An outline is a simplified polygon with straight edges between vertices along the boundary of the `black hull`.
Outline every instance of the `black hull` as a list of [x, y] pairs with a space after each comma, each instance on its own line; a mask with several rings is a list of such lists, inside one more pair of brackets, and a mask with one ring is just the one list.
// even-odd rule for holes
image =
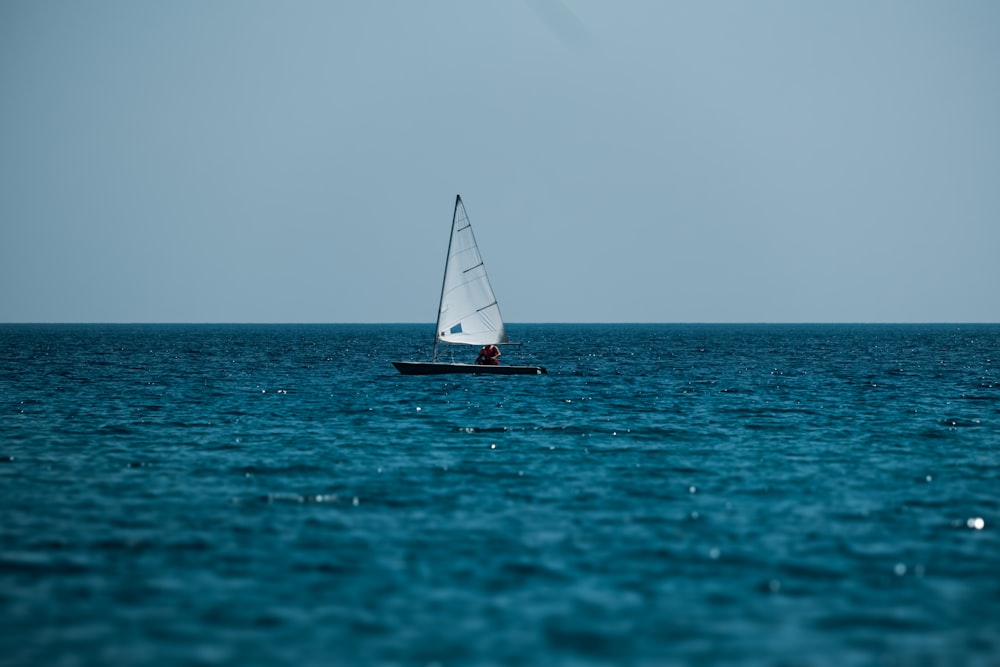
[[534, 375], [548, 373], [544, 367], [530, 366], [508, 366], [500, 365], [492, 366], [461, 363], [434, 363], [399, 361], [394, 361], [393, 364], [401, 374], [408, 375], [472, 374], [511, 375]]

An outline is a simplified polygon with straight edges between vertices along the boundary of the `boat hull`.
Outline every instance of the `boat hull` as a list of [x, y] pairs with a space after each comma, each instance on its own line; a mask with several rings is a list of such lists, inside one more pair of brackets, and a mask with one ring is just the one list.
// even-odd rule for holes
[[400, 373], [406, 375], [472, 374], [509, 375], [535, 375], [548, 373], [544, 367], [530, 366], [479, 365], [464, 363], [441, 363], [394, 361], [393, 364]]

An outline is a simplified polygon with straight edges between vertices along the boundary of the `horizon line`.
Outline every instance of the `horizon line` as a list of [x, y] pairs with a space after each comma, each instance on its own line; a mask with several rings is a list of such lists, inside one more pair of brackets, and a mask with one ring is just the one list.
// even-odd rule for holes
[[[967, 321], [947, 320], [902, 320], [898, 321], [854, 320], [793, 321], [789, 320], [761, 321], [699, 321], [693, 320], [663, 321], [649, 321], [635, 320], [625, 321], [593, 320], [589, 321], [538, 321], [506, 322], [506, 326], [541, 325], [656, 325], [739, 326], [784, 325], [794, 326], [851, 325], [999, 325], [1000, 321], [972, 320]], [[252, 326], [423, 326], [434, 328], [435, 322], [405, 321], [384, 322], [380, 321], [230, 321], [136, 320], [76, 321], [42, 320], [34, 321], [0, 321], [0, 325], [82, 325], [86, 326], [107, 325], [175, 325], [190, 326], [213, 325]]]

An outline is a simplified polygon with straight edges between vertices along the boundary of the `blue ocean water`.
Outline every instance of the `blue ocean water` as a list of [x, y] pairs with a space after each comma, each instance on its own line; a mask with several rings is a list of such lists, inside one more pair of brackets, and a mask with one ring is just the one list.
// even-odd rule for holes
[[503, 362], [545, 364], [549, 375], [403, 377], [389, 361], [430, 358], [430, 325], [0, 325], [0, 665], [999, 665], [1000, 652], [1000, 325], [511, 325], [521, 347], [505, 348]]

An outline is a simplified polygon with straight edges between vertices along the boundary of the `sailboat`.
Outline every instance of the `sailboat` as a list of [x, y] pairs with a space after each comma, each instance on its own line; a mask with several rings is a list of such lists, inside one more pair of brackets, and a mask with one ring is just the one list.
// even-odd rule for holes
[[439, 343], [483, 346], [509, 343], [505, 327], [461, 197], [457, 194], [453, 215], [451, 233], [440, 298], [432, 358], [432, 362], [392, 361], [393, 365], [404, 375], [426, 375], [460, 373], [491, 374], [542, 374], [547, 372], [543, 366], [482, 365], [469, 363], [438, 362]]

